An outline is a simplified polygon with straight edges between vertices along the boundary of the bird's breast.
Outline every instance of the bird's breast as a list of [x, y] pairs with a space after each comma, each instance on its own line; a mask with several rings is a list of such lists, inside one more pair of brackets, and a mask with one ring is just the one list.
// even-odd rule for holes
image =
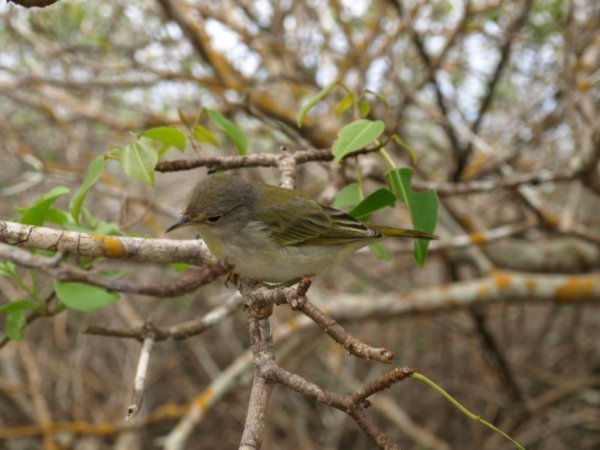
[[305, 276], [312, 276], [326, 271], [340, 259], [355, 251], [357, 247], [350, 245], [325, 245], [283, 246], [276, 243], [262, 225], [257, 222], [251, 222], [237, 233], [224, 233], [222, 229], [210, 227], [202, 227], [199, 231], [210, 250], [217, 258], [230, 258], [234, 264], [233, 271], [245, 277], [264, 282], [281, 283]]

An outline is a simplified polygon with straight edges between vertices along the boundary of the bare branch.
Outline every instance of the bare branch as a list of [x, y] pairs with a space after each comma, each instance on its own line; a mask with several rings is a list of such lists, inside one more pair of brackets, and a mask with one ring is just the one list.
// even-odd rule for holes
[[[207, 167], [213, 170], [219, 170], [243, 168], [254, 167], [278, 167], [282, 156], [274, 153], [256, 153], [256, 154], [233, 156], [211, 156], [185, 160], [162, 161], [157, 164], [155, 170], [159, 172], [167, 172], [189, 170], [200, 167]], [[296, 163], [299, 164], [311, 161], [328, 161], [333, 160], [333, 154], [328, 150], [308, 149], [310, 150], [302, 150], [291, 153]]]
[[268, 404], [272, 391], [274, 387], [274, 383], [264, 377], [255, 375], [253, 381], [250, 399], [242, 437], [239, 448], [241, 450], [255, 450], [260, 449], [263, 441], [266, 424]]
[[324, 313], [306, 298], [306, 294], [311, 284], [310, 278], [306, 277], [301, 280], [296, 287], [280, 286], [276, 287], [256, 286], [250, 288], [244, 284], [238, 286], [243, 294], [247, 298], [267, 304], [289, 304], [292, 309], [302, 312], [323, 329], [326, 333], [346, 350], [355, 356], [370, 360], [375, 360], [380, 362], [389, 363], [393, 360], [394, 354], [389, 349], [372, 347], [349, 334], [344, 328], [333, 319]]
[[42, 391], [42, 377], [40, 369], [35, 357], [27, 343], [22, 343], [19, 348], [21, 357], [24, 363], [27, 373], [30, 393], [33, 400], [33, 408], [43, 430], [43, 436], [44, 448], [52, 450], [56, 449], [52, 433], [45, 431], [53, 422], [51, 412]]
[[324, 313], [305, 297], [292, 300], [291, 306], [309, 317], [323, 329], [326, 333], [346, 350], [353, 355], [368, 360], [373, 360], [385, 363], [391, 363], [394, 357], [393, 352], [388, 349], [372, 347], [349, 334], [342, 326], [333, 319]]
[[366, 317], [389, 317], [414, 313], [441, 311], [464, 308], [479, 303], [488, 304], [498, 302], [527, 302], [594, 303], [600, 302], [600, 272], [582, 275], [555, 275], [535, 274], [501, 271], [497, 271], [489, 276], [473, 280], [444, 284], [432, 287], [417, 289], [404, 293], [400, 293], [356, 296], [348, 293], [338, 294], [329, 291], [325, 294], [315, 291], [312, 295], [318, 298], [326, 298], [328, 302], [337, 305], [329, 311], [331, 316], [338, 320], [353, 320]]
[[24, 267], [35, 268], [61, 281], [81, 282], [118, 292], [126, 292], [144, 295], [163, 297], [172, 297], [191, 292], [211, 282], [232, 269], [234, 266], [224, 261], [213, 261], [206, 263], [204, 267], [198, 270], [192, 270], [175, 280], [153, 284], [139, 283], [132, 280], [107, 278], [65, 263], [59, 262], [54, 259], [34, 254], [24, 250], [0, 243], [0, 257], [14, 262]]
[[384, 389], [414, 373], [413, 369], [398, 368], [377, 378], [353, 395], [343, 395], [322, 389], [317, 385], [306, 380], [300, 376], [289, 372], [277, 366], [270, 366], [264, 370], [264, 375], [311, 399], [340, 410], [352, 417], [378, 448], [390, 450], [399, 448], [386, 434], [379, 430], [365, 414], [365, 399], [369, 396]]
[[529, 173], [517, 174], [496, 179], [482, 180], [476, 180], [453, 183], [439, 183], [428, 181], [416, 180], [412, 181], [415, 188], [424, 190], [435, 189], [439, 195], [459, 195], [483, 192], [490, 192], [499, 189], [508, 189], [517, 187], [523, 185], [536, 185], [551, 182], [568, 181], [576, 178], [582, 175], [582, 170], [574, 170], [569, 169], [557, 171], [545, 170]]
[[126, 418], [125, 420], [128, 421], [135, 417], [138, 413], [141, 407], [143, 399], [145, 381], [148, 369], [150, 357], [153, 347], [155, 341], [153, 337], [149, 336], [144, 339], [139, 359], [134, 382], [134, 388], [131, 403], [128, 408]]
[[28, 225], [0, 220], [0, 241], [15, 246], [70, 253], [85, 256], [115, 258], [162, 263], [184, 262], [195, 265], [203, 265], [212, 256], [202, 240], [193, 240], [150, 239], [82, 233]]
[[272, 304], [266, 304], [256, 297], [247, 297], [243, 294], [257, 284], [248, 280], [240, 279], [237, 284], [244, 286], [240, 291], [246, 300], [245, 304], [248, 315], [248, 324], [255, 370], [250, 399], [240, 444], [240, 450], [260, 449], [263, 440], [267, 417], [268, 405], [274, 385], [272, 381], [261, 374], [265, 367], [276, 365], [272, 334], [269, 320], [273, 310]]
[[449, 249], [465, 247], [472, 245], [483, 245], [509, 237], [521, 234], [528, 230], [532, 229], [537, 223], [533, 220], [529, 220], [522, 223], [514, 223], [483, 231], [462, 235], [455, 236], [439, 241], [432, 241], [429, 248], [430, 252], [439, 251], [444, 251]]
[[160, 327], [149, 321], [139, 328], [122, 329], [108, 328], [97, 326], [90, 326], [84, 332], [85, 334], [126, 338], [133, 338], [141, 341], [148, 333], [152, 333], [156, 342], [169, 339], [174, 339], [179, 340], [200, 334], [216, 325], [235, 312], [242, 303], [242, 297], [238, 292], [231, 296], [222, 304], [214, 308], [204, 315], [197, 319], [168, 327]]
[[403, 380], [411, 375], [415, 372], [415, 369], [409, 368], [396, 368], [384, 374], [383, 374], [371, 381], [365, 386], [357, 391], [352, 397], [353, 403], [357, 404], [366, 401], [368, 397], [389, 388], [396, 383]]

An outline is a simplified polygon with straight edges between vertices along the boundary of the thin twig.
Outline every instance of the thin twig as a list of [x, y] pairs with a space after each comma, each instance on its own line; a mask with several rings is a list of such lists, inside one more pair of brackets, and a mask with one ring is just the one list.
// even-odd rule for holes
[[144, 339], [139, 359], [134, 382], [134, 388], [131, 402], [127, 409], [126, 421], [129, 421], [137, 415], [141, 407], [143, 401], [145, 381], [149, 365], [150, 357], [155, 341], [153, 337], [150, 335]]
[[307, 316], [323, 329], [331, 338], [344, 347], [347, 351], [355, 356], [369, 360], [374, 360], [385, 363], [390, 363], [394, 357], [394, 353], [385, 348], [379, 348], [373, 347], [361, 341], [353, 336], [338, 323], [322, 311], [307, 298], [306, 294], [311, 284], [310, 278], [306, 277], [300, 281], [296, 287], [288, 286], [269, 287], [260, 285], [249, 287], [243, 284], [238, 285], [243, 295], [255, 302], [261, 302], [265, 304], [287, 304], [293, 309], [301, 312]]
[[[207, 167], [213, 170], [219, 170], [243, 168], [254, 167], [277, 167], [280, 162], [281, 155], [273, 153], [259, 153], [250, 155], [236, 156], [209, 156], [186, 160], [161, 161], [156, 165], [155, 170], [159, 172], [168, 172], [188, 170], [200, 167]], [[328, 161], [333, 160], [333, 154], [328, 150], [309, 149], [291, 153], [296, 163], [299, 164], [311, 161]]]
[[216, 307], [197, 319], [167, 327], [160, 327], [151, 322], [147, 322], [142, 327], [123, 329], [109, 328], [97, 326], [90, 326], [84, 332], [85, 334], [126, 338], [132, 338], [142, 341], [149, 331], [152, 333], [156, 342], [171, 339], [179, 340], [200, 334], [219, 323], [238, 309], [243, 300], [240, 294], [236, 292], [223, 303]]
[[311, 399], [340, 410], [352, 417], [369, 438], [373, 441], [378, 448], [389, 450], [400, 448], [385, 433], [379, 430], [365, 414], [365, 401], [368, 396], [381, 391], [389, 387], [393, 384], [404, 379], [414, 372], [414, 369], [397, 368], [377, 378], [353, 395], [344, 395], [326, 390], [296, 374], [291, 373], [275, 365], [264, 368], [264, 376], [268, 377]]
[[301, 312], [312, 319], [318, 325], [334, 340], [352, 355], [368, 360], [374, 360], [388, 364], [392, 362], [394, 355], [390, 349], [373, 347], [361, 341], [350, 334], [347, 330], [317, 307], [305, 297], [301, 301], [297, 298], [291, 302], [292, 308]]

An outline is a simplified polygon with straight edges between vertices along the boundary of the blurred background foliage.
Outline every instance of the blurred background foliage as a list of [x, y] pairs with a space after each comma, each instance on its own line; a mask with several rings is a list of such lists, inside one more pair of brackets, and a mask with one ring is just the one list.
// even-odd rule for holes
[[[249, 153], [330, 148], [340, 128], [362, 115], [385, 123], [386, 133], [400, 136], [385, 147], [397, 165], [414, 167], [414, 190], [436, 189], [441, 199], [438, 233], [443, 239], [422, 270], [412, 262], [410, 242], [386, 242], [391, 261], [382, 261], [365, 251], [315, 281], [310, 294], [333, 309], [347, 297], [368, 299], [476, 279], [498, 270], [555, 275], [592, 273], [600, 268], [600, 120], [600, 7], [595, 0], [289, 1], [113, 0], [105, 2], [62, 0], [49, 7], [27, 9], [11, 3], [0, 4], [0, 218], [14, 221], [17, 207], [28, 205], [58, 185], [78, 189], [93, 159], [115, 147], [131, 144], [134, 134], [154, 127], [175, 126], [189, 137], [183, 155], [170, 149], [161, 160], [238, 154], [239, 149], [203, 110], [216, 110], [239, 126], [249, 138]], [[87, 325], [138, 326], [146, 320], [172, 325], [203, 314], [233, 294], [217, 282], [185, 297], [164, 300], [125, 294], [117, 304], [88, 315], [67, 310], [30, 323], [21, 342], [8, 342], [0, 351], [0, 448], [146, 449], [156, 447], [184, 412], [184, 406], [229, 367], [248, 346], [245, 317], [240, 311], [199, 337], [159, 344], [153, 354], [143, 412], [128, 432], [122, 428], [140, 346], [136, 342], [80, 334]], [[559, 304], [551, 292], [545, 302], [442, 308], [386, 319], [364, 317], [347, 325], [355, 335], [395, 351], [398, 365], [415, 366], [449, 390], [458, 399], [533, 450], [591, 449], [600, 446], [600, 314], [596, 304]], [[114, 232], [159, 237], [184, 205], [190, 188], [206, 170], [155, 174], [154, 188], [126, 175], [111, 159], [87, 199], [88, 222], [98, 220]], [[486, 428], [473, 424], [424, 386], [408, 382], [374, 398], [372, 414], [405, 449], [511, 448]], [[368, 449], [372, 444], [346, 417], [279, 387], [272, 398], [266, 449]], [[281, 365], [327, 388], [348, 392], [384, 367], [350, 357], [315, 329], [298, 333], [278, 347]], [[386, 166], [378, 154], [364, 154], [341, 163], [312, 162], [298, 166], [297, 188], [329, 204], [343, 187], [358, 181], [365, 196], [383, 186]], [[250, 369], [231, 386], [195, 429], [186, 446], [190, 449], [234, 448], [239, 441], [249, 391]], [[145, 281], [173, 278], [172, 267], [100, 260], [94, 266]], [[17, 267], [20, 279], [41, 299], [53, 297], [53, 281]], [[8, 276], [1, 276], [0, 299], [3, 304], [23, 297], [25, 288]], [[400, 207], [379, 211], [374, 219], [389, 225], [410, 226], [408, 214]], [[295, 119], [302, 107], [334, 80], [342, 82], [308, 113], [301, 128]], [[242, 176], [278, 184], [277, 169], [239, 169]], [[274, 322], [283, 324], [295, 314], [278, 308]], [[70, 431], [50, 432], [49, 423], [65, 423]], [[55, 205], [67, 210], [69, 196], [58, 198]], [[194, 237], [182, 230], [178, 238]]]

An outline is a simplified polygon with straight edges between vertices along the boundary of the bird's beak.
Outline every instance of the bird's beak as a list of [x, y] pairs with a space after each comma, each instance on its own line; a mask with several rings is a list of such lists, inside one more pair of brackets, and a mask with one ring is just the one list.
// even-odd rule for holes
[[190, 217], [184, 214], [174, 223], [170, 226], [169, 226], [165, 232], [166, 233], [167, 233], [181, 227], [191, 225], [190, 218]]

